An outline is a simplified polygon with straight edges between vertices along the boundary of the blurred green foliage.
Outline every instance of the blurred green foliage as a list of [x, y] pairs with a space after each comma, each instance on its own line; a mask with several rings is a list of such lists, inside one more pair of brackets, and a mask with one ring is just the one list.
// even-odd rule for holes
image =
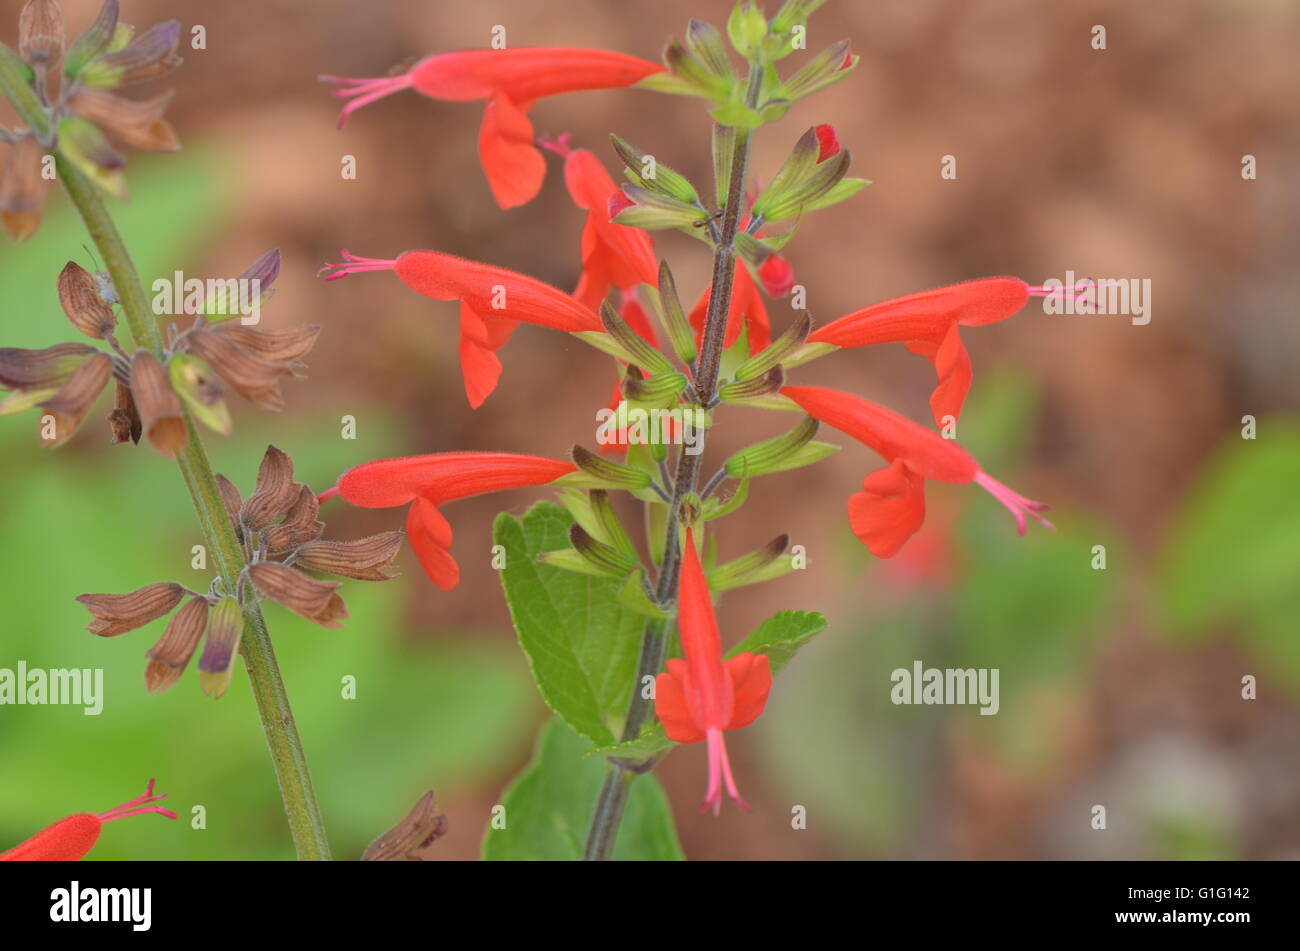
[[1207, 466], [1177, 514], [1161, 556], [1161, 591], [1166, 632], [1176, 640], [1193, 643], [1215, 633], [1229, 633], [1267, 668], [1260, 684], [1266, 689], [1278, 680], [1295, 695], [1300, 695], [1300, 586], [1296, 566], [1300, 558], [1300, 425], [1294, 419], [1268, 418], [1259, 421], [1256, 439], [1230, 438]]
[[[1014, 775], [1032, 779], [1061, 765], [1060, 711], [1083, 692], [1089, 678], [1091, 648], [1105, 635], [1115, 573], [1124, 571], [1124, 554], [1112, 530], [1093, 516], [1067, 506], [1055, 506], [1050, 514], [1056, 533], [1031, 523], [1023, 539], [1003, 508], [973, 486], [926, 485], [931, 510], [923, 533], [939, 533], [934, 575], [913, 581], [900, 593], [892, 564], [871, 559], [843, 523], [844, 549], [834, 560], [845, 568], [844, 584], [861, 587], [861, 614], [830, 618], [828, 630], [790, 665], [757, 728], [784, 795], [808, 808], [810, 829], [836, 830], [826, 841], [851, 856], [866, 848], [877, 854], [907, 857], [946, 855], [940, 839], [954, 734]], [[988, 472], [1025, 492], [1016, 463], [1032, 436], [1037, 397], [1026, 381], [1015, 376], [986, 374], [962, 417], [960, 438]], [[891, 671], [911, 668], [917, 659], [927, 668], [998, 668], [1000, 708], [996, 715], [980, 716], [978, 705], [895, 705], [891, 700]], [[1107, 570], [1093, 569], [1093, 545], [1106, 545]], [[943, 504], [960, 505], [954, 524], [945, 525]], [[954, 560], [952, 576], [941, 566], [947, 556]]]
[[[182, 821], [170, 822], [150, 816], [109, 824], [91, 859], [285, 859], [293, 856], [276, 785], [251, 697], [242, 674], [218, 703], [201, 695], [193, 669], [165, 696], [148, 696], [143, 685], [144, 653], [162, 633], [163, 621], [113, 639], [97, 639], [84, 630], [89, 616], [72, 598], [85, 591], [122, 592], [163, 579], [205, 590], [213, 572], [191, 568], [191, 547], [203, 541], [176, 467], [146, 447], [109, 446], [104, 399], [69, 446], [52, 452], [38, 447], [34, 414], [0, 420], [4, 488], [0, 510], [0, 604], [6, 614], [0, 639], [0, 667], [104, 668], [103, 714], [87, 717], [79, 706], [0, 706], [0, 850], [66, 814], [104, 810], [137, 796], [152, 775]], [[323, 630], [270, 603], [266, 612], [337, 858], [358, 858], [366, 844], [404, 815], [424, 789], [433, 787], [444, 804], [501, 775], [529, 740], [537, 706], [523, 660], [506, 644], [482, 644], [471, 634], [442, 633], [415, 643], [404, 620], [409, 585], [425, 583], [412, 555], [403, 550], [404, 578], [380, 584], [346, 582], [342, 590], [352, 618], [339, 630]], [[220, 235], [228, 191], [210, 155], [201, 149], [156, 163], [132, 161], [133, 201], [114, 209], [144, 279], [201, 265], [201, 255]], [[249, 493], [263, 449], [272, 441], [295, 458], [298, 477], [319, 489], [356, 461], [410, 450], [389, 411], [352, 402], [343, 410], [365, 421], [355, 442], [340, 441], [338, 416], [326, 392], [311, 413], [268, 417], [235, 400], [235, 438], [206, 437], [214, 467]], [[91, 266], [82, 227], [61, 197], [51, 194], [52, 213], [30, 244], [7, 247], [0, 261], [0, 344], [40, 347], [76, 337], [57, 305], [54, 278], [69, 257]], [[206, 810], [206, 830], [191, 829], [191, 809], [198, 804]], [[356, 677], [356, 700], [343, 699], [343, 677]], [[488, 817], [450, 815], [451, 821], [485, 826]], [[321, 390], [322, 380], [295, 384]]]

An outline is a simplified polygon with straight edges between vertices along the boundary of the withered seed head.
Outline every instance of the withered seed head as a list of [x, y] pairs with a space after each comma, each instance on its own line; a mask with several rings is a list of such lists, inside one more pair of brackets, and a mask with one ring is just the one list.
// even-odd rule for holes
[[21, 12], [19, 20], [19, 54], [29, 65], [46, 67], [62, 55], [64, 44], [64, 28], [62, 14], [56, 0], [29, 0]]
[[283, 364], [265, 359], [243, 348], [225, 334], [209, 328], [200, 328], [185, 338], [189, 350], [202, 358], [243, 397], [263, 409], [277, 411], [283, 408], [283, 397], [278, 388], [278, 380], [287, 371]]
[[209, 606], [204, 597], [193, 597], [170, 620], [162, 637], [146, 654], [150, 662], [146, 667], [145, 678], [147, 690], [151, 693], [161, 693], [171, 688], [178, 681], [194, 652], [206, 628]]
[[146, 586], [128, 594], [82, 594], [75, 599], [91, 613], [93, 619], [87, 628], [91, 633], [104, 637], [116, 636], [138, 628], [170, 612], [179, 603], [186, 591], [180, 584], [161, 582]]
[[179, 398], [171, 386], [168, 374], [150, 351], [140, 350], [133, 357], [131, 367], [131, 391], [141, 420], [143, 431], [157, 451], [165, 455], [171, 456], [184, 445], [188, 437]]
[[338, 622], [348, 617], [345, 606], [335, 591], [340, 585], [336, 583], [315, 581], [297, 571], [274, 562], [262, 562], [248, 567], [248, 576], [256, 588], [265, 596], [279, 603], [305, 618], [327, 628], [341, 626]]
[[362, 856], [362, 861], [421, 861], [423, 857], [418, 853], [446, 833], [448, 825], [447, 818], [438, 809], [434, 793], [428, 790], [400, 822], [373, 842]]
[[254, 492], [242, 506], [240, 516], [242, 522], [248, 530], [259, 531], [284, 515], [297, 499], [299, 492], [298, 486], [293, 480], [293, 464], [289, 456], [274, 446], [268, 446], [260, 465]]
[[398, 573], [392, 564], [400, 547], [403, 532], [394, 531], [382, 533], [353, 541], [333, 541], [327, 540], [311, 541], [298, 548], [294, 563], [301, 568], [368, 581], [382, 581], [397, 577]]
[[38, 350], [18, 348], [0, 348], [0, 386], [21, 389], [42, 389], [61, 386], [88, 357], [99, 352], [94, 346], [78, 342], [69, 342]]
[[5, 228], [14, 240], [23, 241], [35, 233], [40, 224], [45, 197], [49, 182], [41, 175], [42, 161], [46, 150], [34, 136], [26, 135], [11, 147], [0, 177], [0, 212]]
[[204, 649], [199, 661], [200, 685], [204, 693], [214, 699], [219, 699], [227, 690], [231, 681], [231, 673], [243, 630], [243, 615], [238, 599], [229, 596], [223, 598], [208, 612], [204, 642]]
[[236, 532], [239, 541], [243, 543], [243, 530], [240, 520], [240, 513], [242, 501], [238, 488], [228, 479], [224, 475], [218, 474], [215, 477], [226, 514]]
[[225, 389], [209, 365], [195, 354], [177, 353], [172, 356], [167, 367], [172, 386], [196, 419], [211, 429], [227, 437], [232, 433], [233, 426], [229, 411], [224, 400]]
[[142, 424], [129, 387], [119, 381], [116, 385], [116, 394], [115, 407], [107, 416], [113, 436], [114, 445], [129, 441], [137, 445], [142, 432]]
[[262, 540], [268, 552], [276, 555], [295, 550], [301, 545], [319, 537], [325, 524], [317, 520], [319, 504], [314, 493], [306, 485], [298, 484], [299, 496], [289, 509], [281, 523], [270, 526], [263, 531]]
[[310, 325], [284, 330], [264, 331], [241, 325], [236, 322], [228, 322], [214, 326], [213, 332], [223, 335], [245, 350], [268, 361], [290, 364], [304, 356], [313, 348], [321, 329], [320, 325]]
[[100, 294], [97, 281], [92, 274], [74, 262], [69, 261], [58, 277], [57, 287], [60, 303], [65, 313], [76, 328], [85, 335], [97, 339], [106, 339], [115, 331], [116, 321], [112, 311]]
[[169, 91], [147, 100], [138, 101], [126, 99], [106, 90], [82, 86], [68, 99], [68, 107], [73, 114], [85, 119], [110, 132], [127, 145], [147, 151], [163, 152], [179, 150], [180, 146], [173, 128], [163, 117], [173, 94]]
[[[52, 397], [38, 404], [55, 420], [53, 438], [45, 439], [45, 445], [52, 447], [63, 444], [73, 435], [108, 382], [112, 374], [112, 358], [104, 353], [97, 352], [82, 363]], [[41, 431], [45, 436], [45, 428], [42, 422]]]

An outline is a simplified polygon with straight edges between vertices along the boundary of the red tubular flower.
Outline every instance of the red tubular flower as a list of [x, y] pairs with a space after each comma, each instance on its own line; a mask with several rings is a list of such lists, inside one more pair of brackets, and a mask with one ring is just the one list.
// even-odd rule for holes
[[971, 361], [959, 335], [958, 326], [978, 326], [1002, 320], [1023, 309], [1030, 296], [1046, 293], [1016, 278], [989, 278], [965, 282], [884, 301], [842, 317], [816, 330], [808, 339], [808, 343], [822, 343], [843, 348], [902, 341], [913, 352], [925, 357], [935, 366], [938, 382], [930, 401], [935, 423], [942, 426], [945, 415], [958, 418], [972, 379]]
[[599, 160], [588, 150], [571, 148], [568, 135], [542, 142], [543, 146], [564, 157], [566, 186], [575, 204], [588, 213], [581, 240], [582, 277], [572, 296], [589, 308], [597, 311], [612, 286], [626, 293], [643, 283], [657, 286], [658, 267], [651, 237], [643, 230], [618, 224], [610, 220], [609, 203], [614, 196], [623, 194]]
[[157, 813], [173, 820], [179, 818], [175, 813], [155, 804], [167, 795], [153, 793], [154, 783], [152, 778], [142, 795], [120, 806], [100, 814], [78, 813], [59, 820], [18, 845], [0, 854], [0, 861], [73, 861], [83, 858], [97, 842], [104, 823], [146, 813]]
[[502, 368], [496, 354], [521, 321], [567, 332], [602, 331], [599, 317], [562, 290], [523, 274], [442, 253], [425, 250], [407, 251], [393, 260], [360, 258], [344, 249], [342, 263], [321, 269], [327, 280], [335, 280], [358, 273], [391, 269], [407, 286], [428, 297], [446, 301], [460, 300], [460, 359], [467, 396], [472, 407], [477, 408], [496, 387]]
[[957, 484], [978, 483], [1008, 509], [1016, 520], [1019, 534], [1025, 534], [1026, 514], [1050, 528], [1052, 524], [1040, 515], [1048, 506], [1020, 495], [983, 472], [975, 458], [952, 441], [892, 411], [850, 394], [820, 387], [786, 386], [780, 391], [810, 415], [864, 443], [885, 458], [890, 465], [865, 477], [862, 492], [851, 496], [848, 507], [851, 527], [862, 542], [878, 557], [887, 558], [896, 553], [925, 520], [924, 479]]
[[685, 659], [669, 659], [666, 672], [658, 675], [655, 688], [655, 709], [669, 738], [680, 743], [707, 742], [709, 769], [708, 787], [701, 811], [711, 808], [716, 816], [720, 810], [724, 783], [728, 794], [742, 809], [749, 810], [737, 791], [722, 732], [746, 727], [764, 710], [772, 680], [769, 659], [765, 654], [742, 653], [723, 661], [721, 643], [707, 582], [695, 548], [692, 530], [688, 528], [682, 561], [677, 623]]
[[420, 61], [404, 75], [377, 78], [321, 77], [338, 85], [332, 95], [349, 101], [340, 113], [340, 128], [351, 113], [369, 103], [410, 87], [430, 98], [446, 101], [488, 100], [479, 139], [479, 156], [495, 199], [503, 209], [525, 204], [537, 195], [544, 177], [546, 163], [534, 144], [534, 132], [527, 113], [538, 98], [574, 91], [627, 87], [665, 68], [659, 64], [614, 52], [579, 48], [523, 47], [498, 50], [469, 50], [434, 55]]
[[577, 469], [573, 463], [532, 456], [491, 452], [451, 452], [377, 460], [350, 469], [341, 476], [336, 486], [317, 497], [322, 503], [336, 494], [357, 507], [386, 508], [410, 504], [406, 528], [409, 540], [428, 577], [442, 590], [451, 590], [459, 581], [459, 566], [450, 554], [453, 530], [438, 508], [445, 503], [495, 491], [546, 484]]

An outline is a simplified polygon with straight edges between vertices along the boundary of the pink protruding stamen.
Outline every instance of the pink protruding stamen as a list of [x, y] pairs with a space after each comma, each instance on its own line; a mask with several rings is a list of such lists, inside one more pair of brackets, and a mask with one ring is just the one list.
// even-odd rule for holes
[[706, 733], [708, 764], [708, 784], [705, 798], [700, 807], [700, 812], [711, 811], [716, 817], [720, 812], [722, 795], [721, 782], [722, 771], [721, 764], [721, 755], [724, 747], [721, 729], [711, 728]]
[[351, 113], [372, 102], [409, 88], [413, 82], [410, 72], [398, 76], [371, 78], [341, 77], [326, 75], [319, 76], [322, 81], [334, 83], [340, 87], [331, 91], [332, 95], [337, 98], [352, 100], [343, 107], [338, 122], [338, 127], [342, 128]]
[[1067, 292], [1077, 302], [1081, 300], [1095, 287], [1095, 283], [1091, 281], [1081, 281], [1069, 287], [1063, 285], [1059, 287], [1031, 286], [1027, 289], [1030, 297], [1049, 297], [1063, 295]]
[[564, 133], [555, 137], [544, 135], [538, 141], [539, 146], [557, 155], [567, 158], [573, 150], [570, 144], [572, 138], [571, 133]]
[[1023, 536], [1026, 531], [1026, 514], [1050, 529], [1055, 530], [1055, 526], [1038, 513], [1048, 510], [1049, 506], [1021, 495], [993, 478], [980, 470], [973, 480], [987, 491], [1011, 512], [1016, 521], [1019, 535]]
[[750, 808], [740, 795], [737, 788], [731, 768], [724, 738], [719, 732], [718, 745], [723, 777], [728, 793], [742, 811], [749, 812]]
[[330, 281], [338, 280], [353, 274], [384, 270], [393, 270], [397, 262], [393, 259], [381, 259], [365, 258], [354, 255], [346, 249], [342, 249], [343, 262], [336, 264], [327, 264], [317, 272], [318, 276], [323, 276], [325, 280]]
[[132, 800], [97, 816], [103, 823], [147, 813], [156, 813], [171, 819], [178, 819], [177, 814], [160, 806], [151, 804], [166, 798], [166, 794], [153, 794], [155, 780], [151, 778], [144, 793]]
[[339, 494], [340, 490], [337, 485], [317, 495], [316, 499], [318, 504], [322, 504]]
[[727, 793], [743, 811], [750, 812], [750, 808], [739, 794], [730, 765], [722, 730], [718, 728], [712, 728], [706, 731], [707, 752], [709, 764], [709, 775], [706, 796], [700, 808], [700, 812], [712, 811], [714, 817], [720, 814], [724, 784]]

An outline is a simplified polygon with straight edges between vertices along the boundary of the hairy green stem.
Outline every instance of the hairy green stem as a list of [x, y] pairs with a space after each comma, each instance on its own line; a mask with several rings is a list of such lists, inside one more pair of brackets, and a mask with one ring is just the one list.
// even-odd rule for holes
[[[709, 408], [716, 404], [722, 352], [730, 308], [736, 262], [736, 238], [743, 215], [750, 148], [750, 130], [737, 129], [721, 226], [715, 246], [709, 300], [693, 384], [701, 406]], [[647, 765], [612, 758], [596, 804], [584, 851], [584, 860], [607, 860], [611, 856], [632, 781]], [[664, 555], [656, 586], [656, 601], [663, 607], [676, 601], [681, 553], [678, 538], [681, 507], [684, 497], [697, 488], [703, 444], [697, 453], [679, 452], [668, 516]], [[669, 641], [669, 624], [658, 620], [649, 622], [643, 634], [641, 652], [621, 741], [636, 739], [654, 704], [642, 694], [645, 678], [655, 676], [664, 667]], [[751, 65], [746, 101], [753, 107], [760, 87], [761, 69]]]
[[[299, 860], [329, 860], [329, 846], [307, 763], [273, 647], [260, 609], [252, 607], [245, 610], [245, 626], [241, 648], [282, 797], [290, 831]], [[132, 340], [127, 345], [144, 346], [161, 357], [163, 341], [138, 272], [113, 221], [92, 182], [60, 155], [56, 155], [57, 174], [77, 209], [114, 283]], [[228, 519], [207, 455], [190, 417], [186, 413], [187, 441], [176, 457], [205, 538], [225, 587], [231, 593], [247, 562]]]

